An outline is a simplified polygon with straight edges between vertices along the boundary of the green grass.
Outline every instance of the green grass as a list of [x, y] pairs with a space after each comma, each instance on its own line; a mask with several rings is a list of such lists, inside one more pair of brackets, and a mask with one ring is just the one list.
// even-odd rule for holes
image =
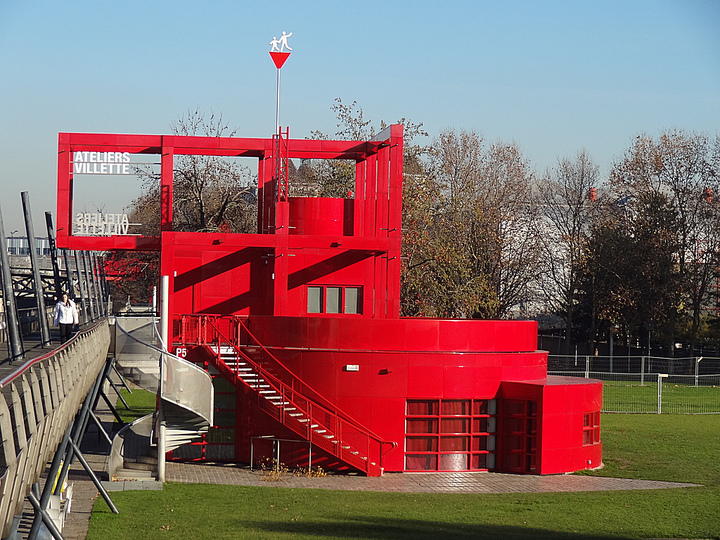
[[585, 474], [702, 483], [704, 487], [660, 490], [581, 493], [518, 494], [410, 494], [289, 489], [274, 486], [261, 488], [167, 483], [163, 492], [119, 492], [112, 495], [122, 514], [112, 515], [100, 497], [96, 503], [88, 539], [193, 538], [273, 539], [349, 538], [426, 540], [488, 538], [720, 538], [720, 464], [720, 416], [604, 415], [602, 421], [606, 469]]
[[128, 410], [119, 399], [116, 406], [118, 413], [125, 423], [130, 423], [136, 419], [151, 413], [155, 411], [156, 405], [156, 394], [139, 388], [133, 389], [132, 393], [128, 393], [123, 387], [120, 392], [130, 408]]
[[[720, 413], [720, 386], [689, 386], [684, 384], [664, 383], [662, 387], [662, 412], [672, 414]], [[603, 410], [613, 412], [636, 412], [657, 413], [657, 382], [646, 382], [641, 386], [639, 382], [605, 381], [603, 392]]]

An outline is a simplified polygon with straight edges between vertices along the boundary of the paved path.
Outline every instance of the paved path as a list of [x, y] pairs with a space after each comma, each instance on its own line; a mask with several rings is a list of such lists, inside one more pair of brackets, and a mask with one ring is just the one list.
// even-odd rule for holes
[[323, 489], [356, 491], [450, 493], [526, 493], [599, 491], [622, 490], [658, 489], [698, 486], [696, 484], [570, 475], [536, 476], [481, 472], [428, 473], [387, 473], [382, 477], [370, 477], [350, 475], [331, 475], [324, 477], [296, 477], [289, 474], [282, 476], [280, 480], [268, 481], [269, 476], [259, 471], [233, 465], [215, 464], [179, 463], [169, 462], [166, 468], [166, 480], [185, 483], [204, 483], [249, 486]]

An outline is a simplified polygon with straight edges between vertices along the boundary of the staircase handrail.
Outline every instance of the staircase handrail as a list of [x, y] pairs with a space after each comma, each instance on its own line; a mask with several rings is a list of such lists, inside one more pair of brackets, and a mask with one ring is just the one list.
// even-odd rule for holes
[[[116, 319], [115, 324], [126, 336], [143, 345], [159, 353], [172, 362], [177, 363], [190, 370], [195, 374], [206, 379], [209, 391], [203, 394], [208, 395], [209, 403], [204, 404], [204, 411], [200, 411], [190, 407], [186, 403], [173, 399], [168, 400], [161, 390], [161, 398], [171, 402], [200, 416], [210, 424], [213, 424], [214, 400], [214, 394], [212, 390], [212, 378], [210, 374], [193, 363], [186, 360], [161, 348], [146, 342], [129, 333], [120, 325]], [[159, 388], [163, 389], [162, 381], [160, 381]]]
[[[385, 441], [379, 436], [361, 424], [351, 416], [338, 407], [305, 382], [288, 368], [259, 341], [240, 318], [235, 318], [242, 326], [259, 347], [272, 359], [276, 366], [283, 370], [288, 377], [294, 382], [296, 381], [302, 388], [301, 395], [310, 401], [323, 408], [328, 412], [342, 419], [368, 434], [379, 442], [390, 444], [392, 441]], [[277, 379], [280, 384], [284, 386], [290, 386], [290, 390], [297, 391], [292, 386], [285, 383], [282, 379], [271, 373], [257, 363], [241, 349], [228, 340], [217, 327], [217, 326], [211, 323], [211, 325], [218, 334], [226, 340], [239, 352], [256, 367], [264, 371], [271, 377]], [[391, 444], [397, 444], [393, 440]], [[308, 392], [313, 395], [307, 395]]]
[[[289, 369], [254, 336], [238, 316], [232, 319], [237, 320], [261, 349], [273, 360], [274, 364], [285, 372], [292, 382], [296, 382], [304, 389], [313, 394], [312, 398], [303, 391], [299, 392], [276, 375], [270, 372], [259, 364], [225, 336], [213, 321], [222, 317], [207, 315], [182, 315], [183, 318], [195, 318], [199, 321], [204, 319], [218, 337], [218, 356], [220, 352], [220, 339], [230, 346], [256, 369], [260, 375], [270, 383], [276, 385], [283, 395], [287, 395], [287, 391], [298, 394], [323, 412], [332, 416], [343, 422], [349, 424], [359, 432], [380, 445], [380, 458], [398, 446], [397, 441], [387, 441], [361, 424], [351, 416], [332, 403], [311, 387]], [[386, 452], [381, 451], [384, 445], [391, 446]]]

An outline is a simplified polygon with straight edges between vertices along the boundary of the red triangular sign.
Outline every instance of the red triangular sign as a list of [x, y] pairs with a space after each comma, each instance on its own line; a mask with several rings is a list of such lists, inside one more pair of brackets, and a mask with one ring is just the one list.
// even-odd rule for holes
[[277, 69], [281, 69], [287, 59], [291, 53], [287, 52], [270, 52], [272, 59]]

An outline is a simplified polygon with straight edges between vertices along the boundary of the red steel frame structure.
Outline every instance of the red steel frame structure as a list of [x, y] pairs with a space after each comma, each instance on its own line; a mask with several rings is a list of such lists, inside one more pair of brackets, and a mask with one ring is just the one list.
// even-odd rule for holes
[[[358, 468], [370, 474], [392, 471], [490, 470], [544, 475], [600, 466], [602, 447], [598, 431], [603, 389], [601, 381], [547, 376], [547, 352], [537, 350], [536, 322], [400, 318], [401, 226], [403, 127], [395, 124], [370, 141], [290, 140], [282, 131], [270, 139], [60, 133], [58, 156], [58, 245], [64, 248], [102, 250], [158, 250], [161, 254], [161, 274], [169, 276], [173, 347], [216, 374], [217, 427], [187, 457], [249, 462], [253, 442], [265, 438], [314, 442], [313, 463], [332, 468]], [[81, 237], [72, 234], [73, 154], [79, 151], [160, 155], [161, 236]], [[256, 234], [178, 232], [173, 229], [173, 157], [182, 155], [255, 157], [258, 161], [258, 224]], [[287, 170], [290, 159], [343, 159], [355, 163], [355, 190], [347, 199], [289, 197]], [[286, 462], [307, 460], [308, 446], [287, 444]], [[240, 365], [252, 371], [255, 383], [240, 374]], [[262, 388], [280, 401], [261, 400]], [[291, 415], [307, 422], [304, 427], [293, 421]], [[261, 444], [255, 454], [271, 452]]]

